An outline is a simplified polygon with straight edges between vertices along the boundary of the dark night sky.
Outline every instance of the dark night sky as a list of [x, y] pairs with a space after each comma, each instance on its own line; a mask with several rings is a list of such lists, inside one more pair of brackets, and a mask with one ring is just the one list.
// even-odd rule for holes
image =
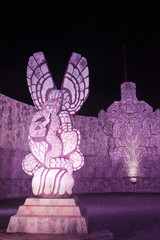
[[96, 116], [101, 109], [105, 109], [116, 100], [120, 100], [120, 84], [124, 81], [123, 72], [123, 43], [126, 43], [126, 49], [128, 80], [136, 83], [137, 87], [137, 95], [139, 100], [144, 100], [155, 109], [160, 108], [160, 20], [159, 7], [153, 2], [139, 1], [91, 1], [91, 5], [86, 5], [86, 1], [60, 1], [56, 4], [52, 0], [49, 4], [41, 2], [37, 5], [22, 2], [16, 5], [6, 4], [1, 6], [0, 13], [0, 27], [1, 31], [0, 56], [0, 92], [8, 96], [29, 104], [33, 104], [28, 89], [26, 79], [26, 69], [29, 56], [38, 51], [43, 51], [47, 60], [55, 82], [58, 88], [60, 87], [67, 64], [71, 54], [74, 50], [87, 58], [90, 72], [90, 93], [88, 98], [81, 109], [77, 114], [92, 116]]

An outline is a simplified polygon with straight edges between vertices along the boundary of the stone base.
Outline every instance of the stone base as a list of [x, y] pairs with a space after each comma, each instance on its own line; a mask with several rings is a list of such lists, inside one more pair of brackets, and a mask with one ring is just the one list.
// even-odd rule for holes
[[16, 233], [20, 232], [27, 233], [36, 233], [57, 234], [75, 234], [73, 235], [82, 234], [87, 234], [87, 228], [85, 218], [81, 216], [80, 210], [78, 206], [76, 206], [74, 199], [53, 199], [33, 198], [29, 198], [25, 201], [24, 205], [20, 206], [16, 214], [10, 218], [9, 225], [8, 223], [7, 233]]

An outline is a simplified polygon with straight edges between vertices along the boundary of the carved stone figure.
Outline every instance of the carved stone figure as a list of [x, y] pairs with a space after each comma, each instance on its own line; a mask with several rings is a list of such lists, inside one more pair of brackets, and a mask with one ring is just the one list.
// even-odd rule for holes
[[29, 59], [27, 70], [27, 81], [30, 93], [35, 106], [39, 110], [34, 115], [30, 126], [28, 139], [31, 152], [30, 154], [26, 156], [22, 163], [23, 170], [29, 175], [33, 176], [32, 183], [32, 190], [34, 195], [40, 197], [53, 198], [66, 197], [72, 193], [72, 189], [74, 185], [73, 171], [80, 169], [84, 163], [84, 158], [79, 148], [80, 142], [80, 133], [77, 129], [73, 129], [72, 125], [71, 116], [79, 110], [89, 94], [89, 73], [86, 59], [77, 53], [72, 53], [71, 57], [68, 64], [61, 87], [61, 90], [57, 90], [50, 72], [48, 68], [46, 60], [42, 51], [34, 54]]
[[143, 177], [144, 171], [146, 175], [147, 168], [150, 171], [149, 162], [152, 162], [153, 165], [154, 158], [156, 161], [159, 148], [158, 140], [159, 128], [159, 121], [160, 111], [153, 112], [153, 108], [143, 101], [138, 101], [136, 94], [136, 87], [135, 83], [131, 82], [124, 82], [121, 86], [121, 101], [116, 101], [108, 108], [106, 113], [102, 111], [99, 116], [105, 118], [106, 125], [103, 127], [103, 131], [108, 137], [108, 148], [110, 159], [114, 162], [120, 161], [123, 165], [125, 169], [125, 173], [121, 172], [121, 176], [125, 174], [130, 178], [131, 182], [136, 182], [139, 176]]

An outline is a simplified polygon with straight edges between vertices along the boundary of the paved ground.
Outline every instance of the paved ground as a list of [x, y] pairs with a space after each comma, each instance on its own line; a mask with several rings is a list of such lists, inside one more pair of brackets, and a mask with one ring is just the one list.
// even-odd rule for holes
[[88, 194], [79, 196], [79, 201], [83, 203], [84, 206], [86, 206], [89, 218], [89, 232], [101, 230], [106, 229], [110, 230], [114, 235], [114, 240], [160, 240], [160, 194], [97, 194], [92, 196]]
[[17, 240], [22, 239], [29, 240], [27, 239], [38, 240], [47, 240], [52, 239], [56, 240], [69, 239], [71, 240], [80, 239], [110, 239], [106, 237], [108, 234], [107, 229], [111, 231], [114, 236], [114, 240], [160, 240], [160, 194], [152, 194], [115, 193], [111, 194], [82, 194], [77, 196], [76, 199], [82, 209], [85, 216], [88, 220], [88, 227], [89, 233], [88, 238], [87, 237], [61, 236], [50, 235], [20, 234], [7, 234], [5, 233], [8, 223], [10, 216], [15, 214], [17, 210], [18, 206], [23, 204], [25, 199], [18, 199], [6, 200], [0, 201], [0, 240]]

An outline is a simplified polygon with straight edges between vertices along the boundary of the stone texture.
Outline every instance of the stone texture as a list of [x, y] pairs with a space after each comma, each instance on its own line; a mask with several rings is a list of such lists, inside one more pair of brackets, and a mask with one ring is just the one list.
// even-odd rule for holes
[[42, 199], [30, 198], [25, 201], [24, 205], [19, 207], [17, 214], [11, 217], [7, 230], [8, 233], [15, 233], [19, 232], [28, 233], [36, 233], [59, 234], [87, 234], [87, 228], [85, 220], [81, 215], [79, 208], [75, 203], [74, 199]]
[[31, 196], [31, 186], [28, 185], [31, 184], [30, 177], [26, 176], [26, 175], [23, 171], [21, 166], [22, 162], [22, 157], [23, 159], [28, 152], [29, 154], [29, 149], [27, 143], [28, 134], [26, 126], [29, 126], [32, 116], [36, 110], [31, 106], [20, 102], [0, 94], [0, 166], [1, 164], [0, 171], [0, 185], [1, 189], [0, 194], [0, 199], [7, 198], [17, 197], [22, 196]]
[[3, 178], [1, 179], [0, 180], [0, 199], [13, 198], [24, 197], [28, 196], [32, 196], [31, 183], [31, 178]]
[[121, 167], [121, 171], [116, 173], [115, 175], [123, 177], [125, 175], [129, 177], [131, 181], [136, 181], [136, 178], [143, 177], [149, 177], [151, 178], [160, 176], [158, 173], [160, 169], [159, 161], [160, 157], [159, 143], [160, 141], [160, 110], [153, 112], [152, 107], [143, 101], [138, 101], [136, 94], [136, 87], [134, 83], [130, 82], [124, 82], [121, 86], [121, 101], [116, 101], [108, 108], [106, 112], [101, 112], [99, 115], [100, 118], [105, 119], [106, 123], [103, 128], [103, 132], [108, 136], [108, 149], [109, 157], [110, 161], [114, 163], [120, 163]]
[[38, 110], [33, 116], [28, 132], [28, 145], [29, 143], [31, 153], [26, 155], [22, 163], [22, 167], [25, 172], [32, 177], [32, 189], [34, 196], [46, 198], [61, 198], [71, 196], [74, 183], [73, 172], [79, 170], [84, 164], [84, 158], [79, 148], [80, 142], [80, 133], [77, 129], [73, 129], [71, 117], [80, 109], [87, 98], [89, 93], [89, 73], [87, 60], [79, 54], [74, 52], [72, 53], [68, 63], [60, 89], [57, 89], [53, 79], [43, 52], [36, 52], [28, 59], [27, 74], [27, 78], [28, 88], [35, 106]]
[[[80, 149], [84, 156], [84, 166], [78, 171], [74, 173], [75, 185], [73, 189], [73, 193], [99, 192], [160, 192], [160, 143], [160, 110], [153, 112], [152, 107], [143, 101], [138, 101], [134, 94], [129, 94], [133, 97], [128, 101], [123, 98], [119, 101], [114, 102], [106, 111], [101, 110], [98, 117], [81, 116], [77, 115], [73, 117], [73, 127], [79, 130], [81, 134], [81, 138]], [[0, 172], [0, 186], [2, 190], [0, 192], [0, 200], [9, 197], [32, 196], [31, 185], [31, 178], [22, 171], [21, 165], [22, 161], [26, 154], [30, 152], [27, 140], [29, 126], [33, 115], [36, 111], [34, 107], [17, 101], [0, 94], [0, 99], [1, 103], [0, 108], [0, 161], [1, 165]], [[127, 129], [133, 130], [133, 128], [138, 128], [139, 132], [143, 132], [142, 139], [138, 137], [140, 141], [138, 143], [138, 150], [141, 158], [139, 162], [137, 160], [139, 170], [136, 184], [132, 184], [128, 175], [126, 162], [123, 151], [127, 137], [121, 138], [123, 132], [126, 132]], [[125, 112], [127, 108], [131, 112], [129, 113]], [[115, 129], [117, 129], [118, 135], [115, 134]], [[113, 116], [118, 112], [116, 117]], [[129, 120], [132, 124], [130, 127]], [[11, 130], [8, 126], [12, 126]]]

